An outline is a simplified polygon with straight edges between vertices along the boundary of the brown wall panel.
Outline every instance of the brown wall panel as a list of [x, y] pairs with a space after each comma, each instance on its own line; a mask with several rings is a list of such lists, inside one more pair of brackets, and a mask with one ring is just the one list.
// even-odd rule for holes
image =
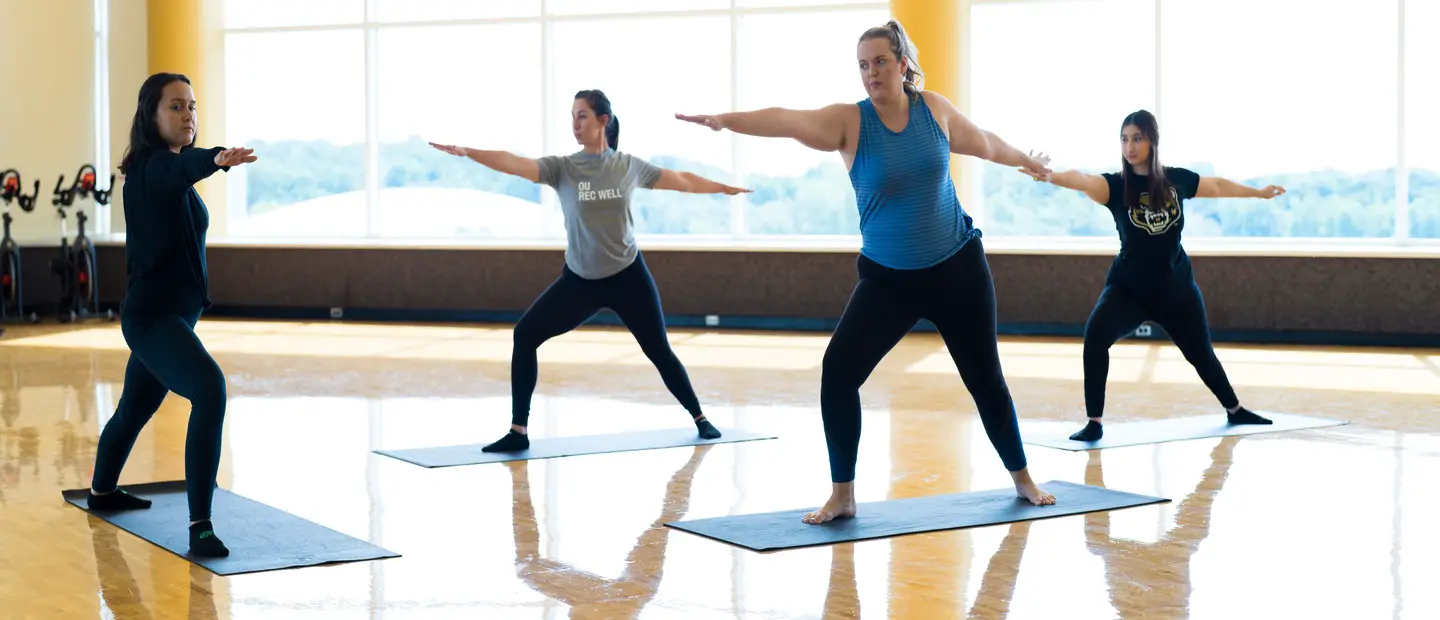
[[[217, 306], [237, 308], [316, 309], [522, 311], [558, 274], [564, 259], [558, 250], [309, 249], [220, 246], [208, 250], [212, 297]], [[1200, 257], [1193, 258], [1197, 280], [1203, 289], [1214, 330], [1346, 332], [1372, 334], [1440, 334], [1440, 260], [1414, 258]], [[854, 253], [835, 252], [652, 251], [644, 254], [661, 290], [667, 315], [833, 319], [842, 312], [856, 278]], [[992, 254], [988, 257], [995, 279], [1002, 324], [1082, 326], [1101, 289], [1111, 257], [1103, 256]], [[53, 302], [56, 286], [42, 260], [54, 251], [26, 250], [27, 303]], [[123, 293], [123, 249], [107, 245], [100, 250], [103, 301], [116, 304]]]

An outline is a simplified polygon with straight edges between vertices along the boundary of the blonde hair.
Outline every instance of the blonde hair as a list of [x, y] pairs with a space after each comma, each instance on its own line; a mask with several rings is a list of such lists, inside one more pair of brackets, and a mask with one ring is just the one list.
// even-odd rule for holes
[[884, 25], [870, 28], [863, 33], [859, 40], [861, 42], [872, 39], [885, 38], [890, 44], [890, 49], [897, 61], [904, 59], [906, 65], [903, 87], [908, 96], [915, 97], [923, 90], [924, 74], [918, 61], [918, 51], [905, 32], [902, 26], [896, 20], [891, 20]]

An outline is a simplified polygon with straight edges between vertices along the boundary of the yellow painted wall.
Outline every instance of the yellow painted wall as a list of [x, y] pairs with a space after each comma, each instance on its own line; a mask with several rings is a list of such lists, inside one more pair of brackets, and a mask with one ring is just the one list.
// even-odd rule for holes
[[[64, 173], [68, 185], [80, 165], [93, 162], [95, 155], [94, 21], [91, 2], [84, 0], [0, 0], [0, 15], [4, 15], [4, 32], [0, 36], [0, 73], [6, 86], [0, 96], [0, 168], [17, 168], [25, 178], [26, 194], [35, 178], [41, 181], [40, 199], [34, 212], [23, 214], [15, 203], [10, 208], [16, 220], [11, 231], [22, 244], [28, 241], [57, 244], [60, 236], [59, 219], [50, 201], [58, 176]], [[92, 219], [95, 213], [93, 202], [87, 201], [84, 209]], [[75, 218], [70, 209], [70, 235], [75, 233]], [[87, 224], [87, 232], [94, 232], [94, 219]]]
[[[129, 129], [134, 116], [139, 87], [149, 74], [148, 59], [148, 31], [147, 0], [110, 0], [109, 62], [110, 66], [109, 81], [110, 154], [112, 165], [118, 165], [128, 144]], [[116, 206], [111, 211], [112, 232], [124, 232], [123, 198], [118, 191], [112, 203]]]
[[[890, 616], [903, 618], [922, 617], [937, 608], [954, 610], [957, 618], [970, 606], [966, 593], [973, 556], [968, 532], [936, 539], [931, 537], [902, 537], [892, 542], [890, 568]], [[971, 491], [971, 473], [967, 460], [953, 450], [955, 445], [968, 445], [971, 431], [968, 417], [957, 411], [954, 415], [925, 420], [929, 433], [917, 433], [912, 429], [892, 429], [892, 483], [887, 496], [891, 499]], [[962, 68], [968, 48], [966, 37], [970, 0], [890, 0], [892, 17], [902, 25], [917, 51], [919, 64], [925, 75], [924, 88], [947, 97], [963, 112], [969, 111], [968, 88]], [[971, 158], [952, 156], [952, 172], [962, 204], [970, 194]], [[902, 394], [892, 401], [892, 410], [902, 411], [914, 406]], [[916, 436], [931, 437], [931, 441], [913, 442]], [[908, 420], [915, 420], [914, 415], [892, 419]], [[947, 567], [937, 573], [935, 567]]]

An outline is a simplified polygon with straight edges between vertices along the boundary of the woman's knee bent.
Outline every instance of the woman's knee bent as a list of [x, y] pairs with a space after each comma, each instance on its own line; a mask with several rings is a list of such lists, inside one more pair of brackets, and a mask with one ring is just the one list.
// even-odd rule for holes
[[209, 368], [203, 369], [198, 375], [188, 397], [191, 402], [193, 412], [201, 412], [223, 418], [228, 400], [228, 395], [225, 375], [213, 361]]

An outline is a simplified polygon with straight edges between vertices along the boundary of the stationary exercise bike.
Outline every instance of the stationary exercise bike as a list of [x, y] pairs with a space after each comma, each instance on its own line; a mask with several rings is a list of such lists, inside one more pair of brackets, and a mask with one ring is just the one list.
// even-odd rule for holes
[[[77, 209], [78, 233], [73, 245], [69, 242], [65, 209], [73, 205], [76, 199], [91, 195], [98, 206], [108, 204], [113, 189], [114, 175], [110, 177], [110, 189], [102, 190], [96, 186], [96, 170], [91, 164], [84, 164], [77, 172], [74, 184], [68, 188], [63, 187], [64, 175], [57, 181], [52, 202], [59, 214], [62, 231], [60, 256], [51, 260], [52, 273], [61, 277], [61, 296], [57, 306], [57, 317], [62, 322], [73, 322], [83, 319], [102, 316], [99, 309], [95, 245], [85, 234], [85, 223], [88, 219], [82, 210]], [[103, 315], [108, 320], [116, 319], [114, 310], [106, 310]]]
[[[40, 182], [36, 179], [30, 196], [23, 195], [23, 182], [20, 173], [12, 168], [0, 173], [0, 202], [4, 203], [3, 223], [4, 235], [0, 243], [0, 303], [0, 322], [17, 322], [25, 319], [24, 314], [21, 259], [20, 247], [11, 234], [11, 226], [13, 218], [9, 211], [11, 201], [18, 201], [20, 208], [26, 212], [33, 212], [38, 194]], [[33, 311], [28, 318], [33, 323], [40, 319]]]

